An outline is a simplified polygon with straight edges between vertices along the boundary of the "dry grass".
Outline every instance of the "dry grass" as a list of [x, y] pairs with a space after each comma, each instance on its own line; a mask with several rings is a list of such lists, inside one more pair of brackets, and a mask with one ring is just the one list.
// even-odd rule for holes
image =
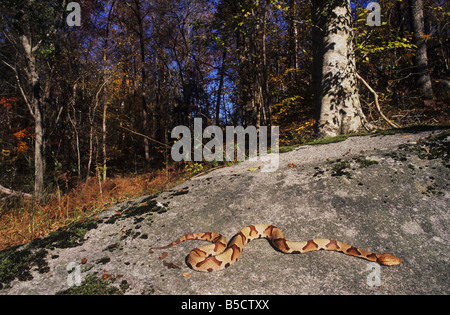
[[170, 168], [168, 178], [166, 170], [162, 170], [136, 176], [116, 177], [100, 184], [97, 178], [93, 178], [84, 184], [65, 195], [61, 196], [57, 193], [50, 195], [45, 204], [22, 200], [6, 200], [0, 202], [0, 251], [16, 245], [24, 244], [36, 238], [45, 236], [59, 228], [99, 212], [116, 203], [121, 202], [144, 195], [154, 194], [174, 186], [182, 181], [186, 175]]

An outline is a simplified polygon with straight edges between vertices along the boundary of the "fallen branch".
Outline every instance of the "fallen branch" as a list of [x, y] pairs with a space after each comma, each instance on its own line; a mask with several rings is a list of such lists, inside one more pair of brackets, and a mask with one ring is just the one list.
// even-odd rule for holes
[[378, 111], [381, 116], [391, 127], [396, 128], [401, 128], [400, 126], [391, 121], [385, 116], [381, 110], [381, 108], [378, 101], [378, 96], [376, 92], [371, 87], [357, 72], [356, 74], [357, 78], [360, 79], [370, 92], [374, 95], [375, 101], [376, 106]]
[[[163, 143], [155, 139], [145, 135], [132, 130], [122, 126], [119, 126], [119, 127], [132, 133], [145, 138], [152, 141], [167, 147], [168, 148], [172, 148], [171, 146], [165, 143]], [[200, 142], [204, 148], [210, 152], [212, 155], [213, 153], [207, 148], [206, 148], [204, 144]]]
[[27, 193], [19, 192], [6, 188], [1, 185], [0, 186], [0, 194], [5, 194], [9, 196], [8, 198], [18, 196], [16, 197], [21, 197], [28, 200], [34, 199], [32, 195]]
[[118, 126], [121, 128], [132, 133], [145, 138], [152, 141], [167, 147], [170, 148], [171, 148], [171, 146], [167, 144], [161, 142], [148, 136], [137, 132], [125, 127], [121, 126]]

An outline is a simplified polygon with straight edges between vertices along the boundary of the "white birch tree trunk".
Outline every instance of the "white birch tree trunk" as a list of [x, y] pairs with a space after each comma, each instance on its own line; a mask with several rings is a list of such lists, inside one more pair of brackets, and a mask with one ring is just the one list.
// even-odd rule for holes
[[320, 136], [327, 137], [358, 132], [367, 123], [361, 108], [357, 87], [355, 58], [352, 41], [353, 32], [352, 27], [352, 18], [350, 4], [350, 0], [320, 0], [313, 2], [313, 22], [314, 32], [313, 36], [314, 50], [314, 79], [318, 126]]

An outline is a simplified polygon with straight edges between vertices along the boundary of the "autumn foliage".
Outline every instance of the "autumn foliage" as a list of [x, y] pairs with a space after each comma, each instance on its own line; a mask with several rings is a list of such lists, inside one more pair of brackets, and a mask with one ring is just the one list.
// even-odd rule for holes
[[0, 251], [12, 246], [26, 243], [38, 237], [42, 237], [61, 227], [94, 215], [112, 205], [121, 202], [144, 195], [154, 194], [170, 188], [185, 178], [186, 174], [173, 168], [167, 170], [161, 170], [141, 175], [117, 177], [109, 179], [104, 183], [93, 177], [87, 182], [71, 190], [65, 194], [57, 191], [49, 196], [46, 203], [18, 199], [4, 200], [0, 201]]
[[[290, 146], [304, 143], [316, 138], [317, 110], [314, 106], [313, 69], [314, 59], [312, 9], [311, 1], [276, 0], [158, 0], [82, 1], [82, 22], [80, 27], [69, 27], [65, 21], [66, 10], [59, 1], [1, 1], [0, 9], [0, 184], [8, 189], [33, 195], [40, 186], [36, 202], [0, 195], [0, 249], [44, 235], [62, 225], [99, 211], [110, 204], [140, 195], [160, 191], [176, 183], [180, 178], [195, 175], [210, 167], [220, 167], [202, 162], [175, 164], [170, 157], [171, 131], [176, 126], [193, 127], [194, 118], [203, 118], [203, 126], [280, 126], [280, 146]], [[369, 27], [366, 22], [368, 1], [351, 1], [352, 7], [356, 70], [378, 95], [379, 104], [385, 116], [400, 126], [423, 124], [448, 124], [450, 120], [449, 91], [448, 13], [450, 6], [449, 1], [423, 0], [429, 72], [435, 86], [435, 99], [424, 101], [416, 84], [414, 58], [417, 50], [411, 25], [410, 1], [378, 0], [383, 9], [381, 27]], [[364, 84], [357, 82], [362, 109], [369, 122], [379, 129], [391, 128], [376, 107], [373, 94]]]

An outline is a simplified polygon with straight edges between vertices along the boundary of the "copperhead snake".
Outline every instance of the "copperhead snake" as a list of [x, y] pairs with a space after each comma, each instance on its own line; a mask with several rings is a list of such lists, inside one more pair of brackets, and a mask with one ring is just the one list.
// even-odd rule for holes
[[245, 245], [252, 240], [260, 238], [268, 239], [276, 249], [284, 253], [298, 254], [312, 251], [323, 250], [337, 251], [352, 256], [361, 258], [384, 265], [398, 265], [403, 261], [399, 258], [389, 254], [380, 254], [374, 253], [337, 241], [329, 239], [315, 239], [299, 242], [289, 241], [285, 239], [280, 229], [272, 225], [259, 224], [245, 227], [238, 232], [231, 240], [228, 244], [224, 236], [220, 234], [212, 232], [202, 233], [191, 233], [183, 236], [169, 245], [161, 247], [154, 247], [151, 249], [165, 249], [181, 243], [187, 240], [201, 240], [211, 242], [212, 244], [201, 246], [193, 249], [189, 254], [186, 261], [189, 266], [194, 270], [202, 272], [209, 272], [222, 270], [228, 267], [237, 261], [241, 254]]

